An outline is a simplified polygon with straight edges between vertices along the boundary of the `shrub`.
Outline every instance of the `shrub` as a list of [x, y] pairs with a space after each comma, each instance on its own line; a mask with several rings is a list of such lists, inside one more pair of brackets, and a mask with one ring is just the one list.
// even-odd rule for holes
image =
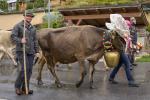
[[149, 24], [146, 28], [146, 31], [150, 32], [150, 26]]
[[144, 55], [136, 60], [138, 62], [150, 62], [150, 55], [148, 54], [149, 55]]
[[44, 15], [46, 16], [43, 17], [43, 22], [44, 22], [41, 26], [41, 28], [45, 28], [48, 27], [48, 16], [50, 18], [49, 23], [50, 21], [49, 26], [50, 24], [50, 28], [58, 28], [63, 26], [63, 22], [64, 20], [63, 15], [62, 15], [58, 12], [50, 12], [50, 16], [48, 13]]

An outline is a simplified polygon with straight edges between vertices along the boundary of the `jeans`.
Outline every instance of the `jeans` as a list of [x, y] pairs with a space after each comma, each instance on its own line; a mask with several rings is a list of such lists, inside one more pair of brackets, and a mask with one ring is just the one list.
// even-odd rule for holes
[[130, 62], [128, 56], [128, 55], [123, 52], [121, 52], [120, 55], [120, 59], [119, 63], [113, 70], [110, 75], [110, 78], [108, 79], [114, 79], [115, 77], [115, 76], [119, 70], [123, 63], [125, 66], [124, 67], [125, 73], [126, 71], [126, 76], [129, 83], [133, 82], [134, 80], [131, 74], [130, 67]]
[[[25, 87], [25, 83], [24, 70], [24, 63], [23, 56], [23, 52], [19, 52], [15, 53], [17, 54], [17, 59], [19, 63], [19, 70], [17, 78], [15, 82], [15, 88], [16, 88], [20, 89]], [[32, 70], [34, 58], [34, 54], [26, 54], [26, 67], [27, 79], [28, 89], [29, 87], [29, 81], [31, 77], [32, 73]]]

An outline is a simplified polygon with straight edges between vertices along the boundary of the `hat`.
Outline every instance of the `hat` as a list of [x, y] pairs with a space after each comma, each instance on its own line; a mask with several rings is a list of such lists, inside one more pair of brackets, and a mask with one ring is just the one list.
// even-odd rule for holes
[[[26, 16], [32, 17], [36, 16], [31, 12], [26, 12]], [[22, 15], [25, 16], [25, 13]]]

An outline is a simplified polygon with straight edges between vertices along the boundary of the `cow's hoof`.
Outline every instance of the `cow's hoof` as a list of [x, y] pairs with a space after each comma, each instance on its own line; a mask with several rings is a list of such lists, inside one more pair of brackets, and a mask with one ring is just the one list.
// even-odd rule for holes
[[95, 89], [96, 88], [93, 84], [93, 82], [91, 83], [90, 84], [89, 88], [91, 89]]
[[76, 87], [79, 88], [81, 86], [82, 82], [80, 81], [76, 83]]
[[95, 89], [96, 87], [94, 85], [90, 85], [90, 89]]
[[62, 84], [59, 83], [58, 85], [57, 83], [57, 87], [60, 88], [62, 87]]
[[39, 80], [37, 84], [39, 85], [43, 85], [44, 84], [42, 80], [40, 80], [40, 82]]
[[59, 88], [63, 87], [61, 86], [63, 85], [59, 82], [55, 81], [56, 86]]
[[18, 66], [16, 65], [14, 65], [14, 68], [18, 68]]

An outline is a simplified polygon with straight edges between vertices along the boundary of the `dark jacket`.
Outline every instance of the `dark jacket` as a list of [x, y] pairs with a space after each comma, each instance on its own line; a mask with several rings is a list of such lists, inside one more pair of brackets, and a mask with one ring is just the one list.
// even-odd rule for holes
[[[29, 24], [30, 25], [26, 26], [25, 35], [27, 42], [25, 46], [26, 53], [29, 54], [34, 54], [38, 52], [39, 52], [39, 48], [37, 39], [36, 38], [36, 29], [33, 25]], [[12, 31], [11, 37], [12, 41], [16, 44], [16, 51], [23, 51], [23, 44], [21, 42], [22, 37], [23, 39], [24, 25], [24, 21], [21, 21], [21, 22], [15, 25]]]
[[138, 35], [137, 37], [137, 31], [135, 25], [132, 25], [130, 28], [131, 39], [133, 40], [131, 40], [134, 45], [138, 44], [137, 43], [137, 39]]

